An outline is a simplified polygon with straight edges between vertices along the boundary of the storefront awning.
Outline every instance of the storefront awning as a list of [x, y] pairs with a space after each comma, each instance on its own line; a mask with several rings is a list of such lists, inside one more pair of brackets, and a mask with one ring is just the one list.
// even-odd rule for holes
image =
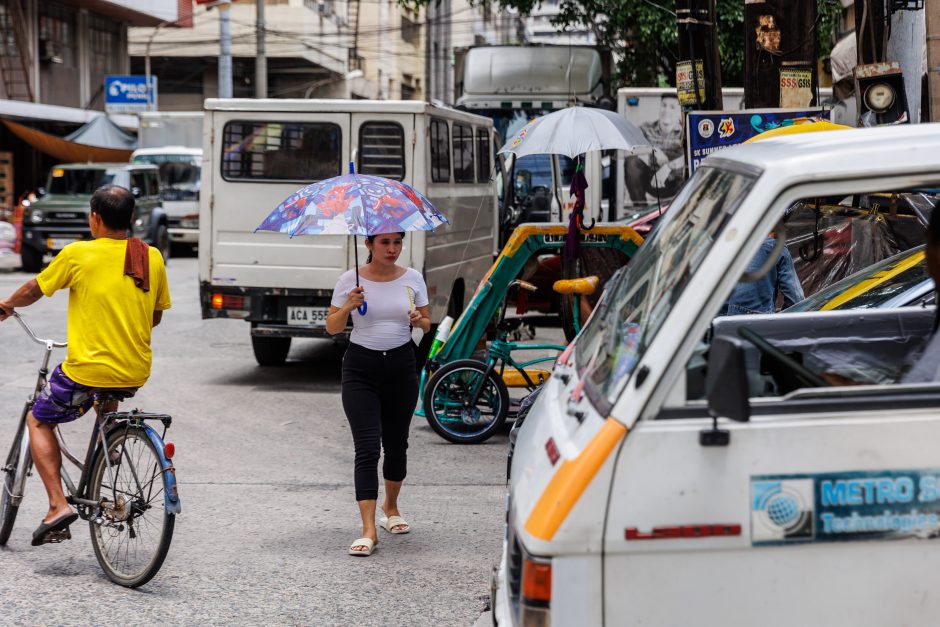
[[[95, 146], [76, 142], [25, 126], [11, 120], [4, 119], [3, 123], [12, 133], [38, 150], [63, 162], [125, 162], [129, 160], [134, 148], [125, 146], [117, 147]], [[75, 132], [70, 137], [78, 135], [84, 129]]]

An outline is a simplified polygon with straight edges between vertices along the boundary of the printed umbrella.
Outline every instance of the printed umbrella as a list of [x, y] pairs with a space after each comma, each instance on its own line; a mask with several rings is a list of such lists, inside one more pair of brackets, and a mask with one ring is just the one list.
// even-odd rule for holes
[[[359, 286], [357, 236], [424, 230], [429, 231], [449, 221], [426, 197], [409, 186], [393, 180], [376, 176], [356, 174], [350, 162], [350, 173], [311, 184], [299, 189], [277, 206], [255, 230], [285, 233], [291, 236], [329, 234], [354, 235], [356, 285]], [[359, 308], [360, 315], [365, 315], [367, 307], [365, 303]]]
[[533, 120], [521, 129], [500, 149], [498, 153], [512, 153], [518, 158], [533, 154], [562, 154], [572, 158], [590, 151], [610, 149], [627, 150], [631, 155], [650, 151], [651, 147], [639, 128], [621, 116], [607, 110], [576, 106], [553, 112]]

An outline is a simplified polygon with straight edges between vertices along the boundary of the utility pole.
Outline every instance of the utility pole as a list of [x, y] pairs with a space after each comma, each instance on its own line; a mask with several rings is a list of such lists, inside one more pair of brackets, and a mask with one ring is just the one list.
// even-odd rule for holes
[[715, 0], [677, 0], [676, 7], [679, 47], [679, 57], [676, 69], [677, 92], [680, 104], [684, 108], [694, 110], [720, 110], [722, 106], [720, 62], [717, 41]]
[[929, 117], [926, 121], [940, 122], [940, 0], [926, 0], [925, 8], [927, 24], [926, 23], [928, 69]]
[[218, 94], [220, 98], [232, 98], [233, 93], [232, 82], [231, 32], [229, 11], [231, 7], [231, 2], [225, 1], [217, 5], [219, 12], [220, 44], [220, 53], [218, 63]]
[[818, 73], [817, 62], [818, 54], [817, 7], [816, 0], [747, 0], [745, 4], [745, 108], [804, 108], [817, 105]]
[[267, 84], [267, 74], [265, 40], [265, 20], [264, 16], [265, 0], [256, 0], [256, 35], [255, 98], [266, 98], [268, 93]]

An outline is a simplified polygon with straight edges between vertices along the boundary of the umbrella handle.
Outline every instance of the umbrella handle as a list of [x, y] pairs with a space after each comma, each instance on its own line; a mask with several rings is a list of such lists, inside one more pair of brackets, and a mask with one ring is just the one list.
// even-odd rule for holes
[[363, 316], [366, 314], [367, 310], [367, 302], [364, 301], [363, 304], [357, 307], [357, 310], [360, 315]]

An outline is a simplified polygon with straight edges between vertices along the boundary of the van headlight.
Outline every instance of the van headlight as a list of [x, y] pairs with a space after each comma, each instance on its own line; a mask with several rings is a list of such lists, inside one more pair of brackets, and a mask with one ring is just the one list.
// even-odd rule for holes
[[30, 213], [30, 221], [34, 223], [41, 223], [44, 219], [43, 211], [39, 209], [33, 209]]
[[151, 218], [151, 214], [145, 214], [135, 220], [134, 225], [137, 230], [142, 230], [147, 228], [150, 224]]
[[523, 627], [551, 627], [550, 608], [552, 592], [552, 564], [550, 559], [537, 558], [525, 556], [523, 560], [521, 581], [521, 600], [519, 610], [519, 625]]

